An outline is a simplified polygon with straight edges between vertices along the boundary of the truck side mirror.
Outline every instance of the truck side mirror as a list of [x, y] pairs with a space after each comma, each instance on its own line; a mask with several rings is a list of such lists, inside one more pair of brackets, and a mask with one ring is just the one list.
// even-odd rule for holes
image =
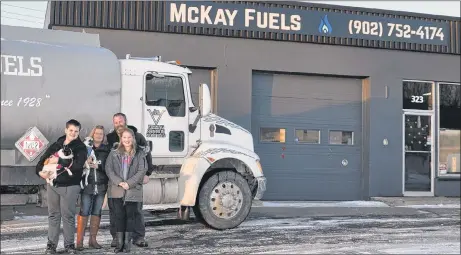
[[200, 110], [201, 116], [206, 116], [211, 113], [211, 97], [209, 88], [207, 84], [203, 83], [201, 83], [199, 89], [199, 95], [200, 101], [199, 99]]

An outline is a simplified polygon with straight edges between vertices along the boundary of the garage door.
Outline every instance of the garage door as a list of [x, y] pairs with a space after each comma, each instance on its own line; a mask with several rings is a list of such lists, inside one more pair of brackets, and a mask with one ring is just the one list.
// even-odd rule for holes
[[361, 85], [361, 80], [329, 77], [276, 74], [254, 73], [252, 81], [252, 132], [255, 138], [255, 150], [261, 158], [261, 162], [268, 181], [268, 185], [264, 200], [355, 200], [361, 198]]

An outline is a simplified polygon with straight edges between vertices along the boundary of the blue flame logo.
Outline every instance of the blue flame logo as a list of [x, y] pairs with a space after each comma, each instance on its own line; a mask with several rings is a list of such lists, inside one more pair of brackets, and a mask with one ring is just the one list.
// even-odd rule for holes
[[326, 14], [321, 20], [320, 24], [318, 28], [319, 33], [330, 34], [332, 33], [332, 27], [329, 22]]

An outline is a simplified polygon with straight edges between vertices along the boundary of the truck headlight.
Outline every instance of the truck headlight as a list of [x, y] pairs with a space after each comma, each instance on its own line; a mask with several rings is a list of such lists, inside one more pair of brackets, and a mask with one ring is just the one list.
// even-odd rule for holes
[[262, 167], [259, 160], [256, 160], [256, 164], [261, 173], [262, 175], [263, 173]]

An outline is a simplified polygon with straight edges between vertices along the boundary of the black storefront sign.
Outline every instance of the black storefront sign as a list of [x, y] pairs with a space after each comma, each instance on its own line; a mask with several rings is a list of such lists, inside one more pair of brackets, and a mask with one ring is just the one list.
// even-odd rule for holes
[[165, 25], [184, 25], [192, 27], [214, 28], [266, 32], [275, 32], [289, 34], [326, 36], [346, 38], [413, 43], [435, 45], [449, 46], [450, 38], [449, 24], [445, 22], [434, 22], [412, 19], [403, 19], [329, 12], [283, 8], [277, 8], [228, 3], [200, 2], [166, 2]]

